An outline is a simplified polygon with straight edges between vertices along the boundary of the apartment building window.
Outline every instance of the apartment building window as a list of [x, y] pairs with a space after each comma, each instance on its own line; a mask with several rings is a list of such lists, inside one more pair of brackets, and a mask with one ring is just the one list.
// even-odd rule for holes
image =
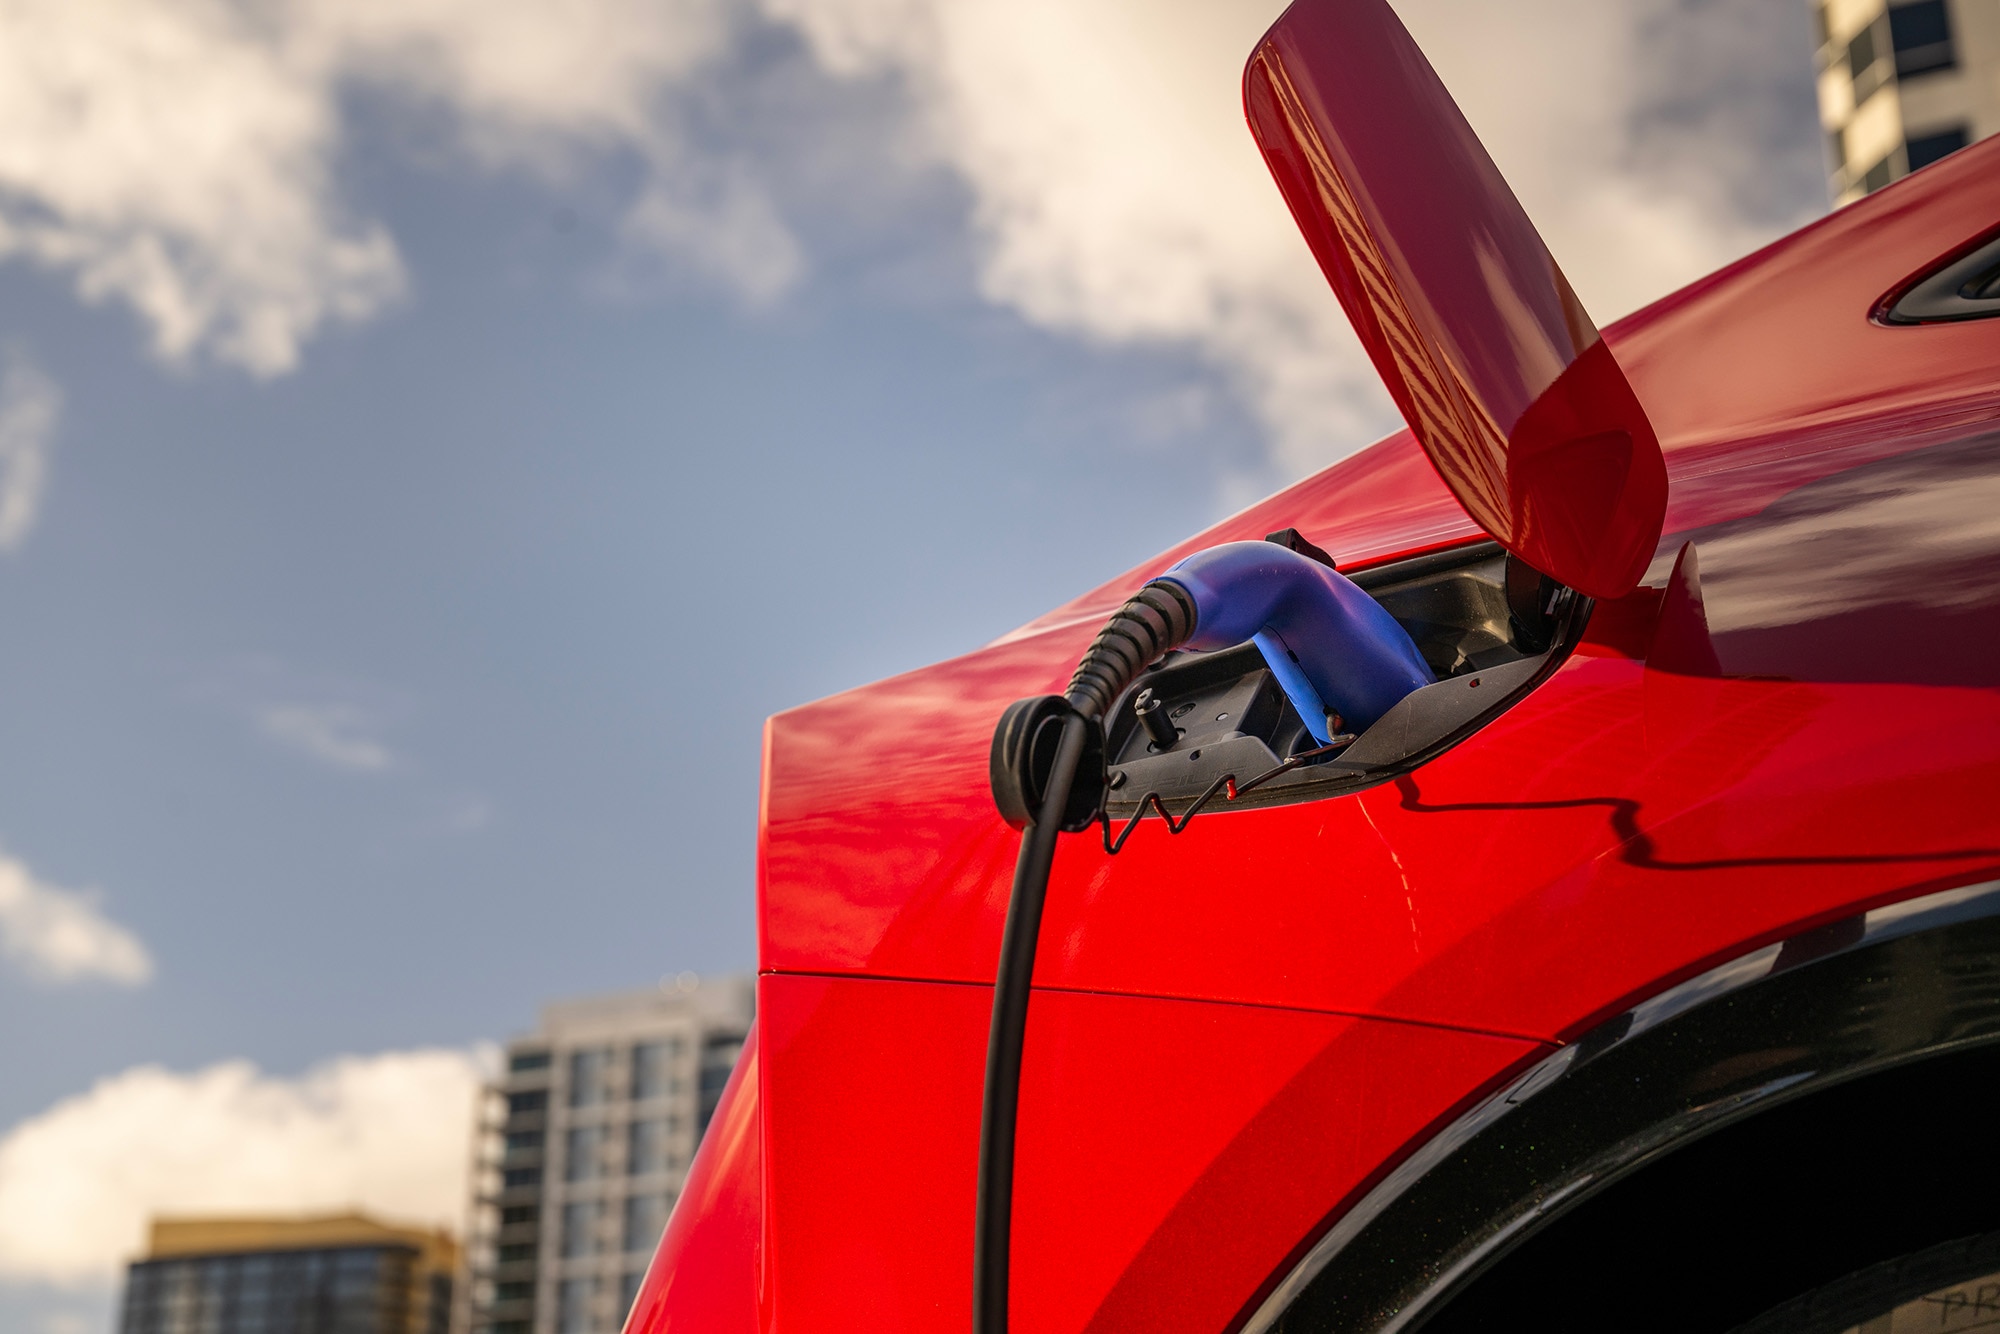
[[600, 1200], [566, 1202], [562, 1208], [561, 1253], [566, 1259], [594, 1255], [598, 1250], [597, 1229], [604, 1207]]
[[624, 1202], [622, 1225], [623, 1250], [628, 1253], [650, 1253], [658, 1241], [665, 1224], [668, 1213], [667, 1197], [652, 1193], [629, 1195]]
[[602, 1149], [605, 1139], [605, 1129], [599, 1125], [568, 1128], [565, 1139], [564, 1179], [571, 1182], [584, 1181], [600, 1175]]
[[1847, 66], [1853, 85], [1853, 102], [1858, 107], [1892, 77], [1893, 66], [1883, 58], [1886, 54], [1884, 37], [1879, 22], [1863, 28], [1850, 40], [1847, 50]]
[[632, 1121], [628, 1128], [627, 1159], [627, 1171], [629, 1175], [640, 1176], [667, 1170], [669, 1163], [669, 1122], [658, 1119]]
[[1919, 2], [1893, 6], [1888, 10], [1896, 74], [1905, 78], [1956, 67], [1956, 58], [1946, 0], [1919, 0]]
[[557, 1291], [556, 1334], [591, 1334], [592, 1325], [590, 1308], [597, 1289], [597, 1279], [586, 1278], [567, 1278], [560, 1281]]
[[677, 1091], [678, 1087], [675, 1071], [683, 1049], [678, 1038], [635, 1044], [631, 1052], [631, 1097], [638, 1101], [653, 1099]]
[[620, 1296], [620, 1318], [628, 1317], [635, 1303], [646, 1272], [643, 1267], [626, 1270], [622, 1278]]
[[1911, 138], [1905, 143], [1909, 171], [1915, 171], [1967, 146], [1970, 140], [1967, 127], [1959, 126], [1930, 134]]
[[735, 1035], [714, 1035], [704, 1042], [699, 1079], [699, 1128], [705, 1130], [716, 1108], [743, 1047], [743, 1038]]
[[507, 1100], [508, 1109], [510, 1116], [532, 1114], [546, 1109], [548, 1100], [547, 1090], [533, 1090], [509, 1094]]
[[1894, 177], [1894, 154], [1883, 158], [1868, 169], [1863, 176], [1861, 182], [1864, 193], [1872, 193], [1886, 186]]
[[509, 1069], [511, 1073], [523, 1073], [547, 1069], [550, 1064], [550, 1053], [546, 1050], [516, 1052], [510, 1056]]
[[588, 1048], [571, 1052], [569, 1060], [569, 1079], [568, 1102], [570, 1107], [583, 1107], [599, 1105], [605, 1100], [605, 1084], [610, 1065], [610, 1052], [603, 1048]]

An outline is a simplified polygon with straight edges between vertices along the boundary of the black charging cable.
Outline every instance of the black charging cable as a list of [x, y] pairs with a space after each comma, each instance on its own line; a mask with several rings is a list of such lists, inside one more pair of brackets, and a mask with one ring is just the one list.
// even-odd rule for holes
[[1000, 946], [986, 1060], [975, 1221], [974, 1334], [1007, 1334], [1011, 1220], [1019, 1088], [1032, 977], [1045, 898], [1058, 832], [1083, 832], [1099, 821], [1106, 789], [1103, 716], [1146, 667], [1193, 636], [1198, 618], [1192, 596], [1175, 582], [1154, 579], [1108, 620], [1082, 659], [1064, 695], [1028, 698], [1009, 706], [995, 731], [989, 773], [997, 806], [1010, 825], [1023, 830]]

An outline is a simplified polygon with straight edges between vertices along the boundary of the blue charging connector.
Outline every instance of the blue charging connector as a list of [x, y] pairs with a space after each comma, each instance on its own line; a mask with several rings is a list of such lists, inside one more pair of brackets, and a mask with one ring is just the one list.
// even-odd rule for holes
[[1188, 556], [1160, 577], [1186, 591], [1197, 610], [1195, 632], [1182, 646], [1196, 650], [1221, 649], [1251, 640], [1318, 743], [1327, 744], [1335, 734], [1330, 715], [1339, 717], [1341, 731], [1362, 732], [1409, 693], [1436, 680], [1407, 631], [1377, 602], [1335, 569], [1273, 542], [1243, 541], [1219, 545]]

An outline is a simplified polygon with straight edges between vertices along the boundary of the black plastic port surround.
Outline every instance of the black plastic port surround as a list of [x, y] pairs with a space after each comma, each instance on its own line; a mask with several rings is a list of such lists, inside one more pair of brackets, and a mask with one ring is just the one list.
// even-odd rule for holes
[[[1308, 800], [1365, 787], [1414, 768], [1462, 740], [1525, 695], [1561, 662], [1581, 632], [1589, 601], [1521, 566], [1493, 542], [1482, 542], [1346, 574], [1385, 607], [1412, 636], [1439, 679], [1406, 697], [1348, 747], [1283, 773], [1228, 805], [1243, 808]], [[1215, 652], [1170, 654], [1143, 673], [1106, 714], [1107, 813], [1114, 817], [1132, 815], [1151, 794], [1171, 807], [1197, 799], [1225, 774], [1244, 782], [1318, 746], [1252, 644]], [[1158, 705], [1153, 729], [1143, 726], [1136, 707], [1141, 698]], [[1159, 716], [1175, 730], [1168, 743]]]
[[1916, 325], [1960, 321], [2000, 316], [2000, 237], [1992, 238], [1936, 269], [1881, 306], [1876, 315], [1877, 323], [1892, 325]]

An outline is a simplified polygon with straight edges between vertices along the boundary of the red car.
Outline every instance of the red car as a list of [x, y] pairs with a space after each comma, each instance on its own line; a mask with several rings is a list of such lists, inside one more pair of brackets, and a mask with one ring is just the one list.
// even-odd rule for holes
[[759, 1017], [627, 1327], [630, 1332], [1013, 1331], [1962, 1330], [2000, 1322], [2000, 318], [2000, 141], [1973, 146], [1599, 331], [1385, 0], [1299, 0], [1251, 56], [1244, 91], [1254, 137], [1410, 427], [965, 657], [788, 712], [768, 723], [761, 816]]

